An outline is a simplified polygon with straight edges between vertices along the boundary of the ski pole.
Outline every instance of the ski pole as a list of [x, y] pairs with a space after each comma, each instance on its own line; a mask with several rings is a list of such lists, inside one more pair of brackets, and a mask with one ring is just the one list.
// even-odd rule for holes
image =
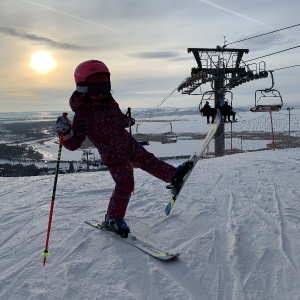
[[[44, 252], [42, 253], [43, 259], [44, 257], [43, 264], [44, 265], [46, 264], [46, 260], [49, 254], [48, 251], [48, 247], [49, 243], [51, 226], [53, 213], [54, 209], [54, 203], [55, 199], [57, 182], [58, 178], [59, 167], [60, 163], [62, 148], [63, 140], [64, 136], [64, 132], [61, 132], [59, 140], [59, 147], [57, 159], [56, 164], [55, 175], [53, 188], [51, 204], [50, 209], [48, 224], [47, 234], [45, 248]], [[62, 114], [64, 118], [67, 118], [68, 113], [65, 112]]]
[[[131, 121], [131, 109], [132, 108], [128, 107], [126, 115], [129, 117], [130, 126], [129, 127], [129, 132], [131, 136], [132, 134], [132, 130], [131, 126], [132, 128]], [[136, 190], [134, 186], [133, 192], [132, 190], [132, 194], [134, 194]], [[134, 172], [134, 165], [132, 162], [132, 169]]]
[[132, 131], [131, 126], [132, 128], [131, 123], [131, 109], [129, 106], [126, 114], [127, 116], [128, 114], [130, 124], [129, 129], [130, 134], [132, 135]]

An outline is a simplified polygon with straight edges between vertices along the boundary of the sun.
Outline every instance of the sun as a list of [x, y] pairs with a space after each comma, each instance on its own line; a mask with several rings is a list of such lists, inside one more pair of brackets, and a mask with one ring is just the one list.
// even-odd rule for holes
[[30, 61], [30, 66], [33, 70], [39, 74], [47, 74], [49, 73], [57, 67], [57, 63], [53, 56], [51, 52], [47, 51], [40, 50], [32, 53]]

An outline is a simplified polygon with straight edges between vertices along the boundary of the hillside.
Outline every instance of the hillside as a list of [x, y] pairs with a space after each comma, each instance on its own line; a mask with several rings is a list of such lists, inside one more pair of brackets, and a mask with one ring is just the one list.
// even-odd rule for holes
[[217, 299], [273, 299], [300, 299], [300, 232], [300, 157], [298, 149], [266, 151], [240, 154], [200, 161], [168, 218], [163, 213], [170, 196], [163, 183], [140, 170], [135, 171], [137, 190], [130, 203], [126, 219], [132, 230], [145, 239], [163, 247], [181, 252], [179, 260], [163, 264], [127, 244], [120, 242], [85, 225], [84, 220], [88, 218], [103, 218], [113, 186], [113, 182], [108, 172], [86, 173], [59, 175], [47, 265], [43, 266], [41, 253], [44, 249], [53, 181], [53, 176], [17, 178], [0, 178], [1, 189], [0, 216], [0, 299], [12, 300], [61, 299], [121, 299], [125, 300], [142, 299], [154, 300], [165, 299], [198, 299], [202, 300]]

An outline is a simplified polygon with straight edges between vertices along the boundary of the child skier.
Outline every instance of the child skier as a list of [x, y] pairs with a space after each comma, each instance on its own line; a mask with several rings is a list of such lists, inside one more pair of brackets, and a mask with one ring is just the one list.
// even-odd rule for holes
[[176, 187], [180, 185], [184, 176], [188, 171], [191, 165], [187, 162], [182, 164], [176, 168], [156, 158], [153, 154], [149, 152], [134, 139], [125, 128], [131, 126], [135, 123], [134, 119], [122, 113], [117, 103], [111, 95], [110, 71], [103, 62], [96, 60], [88, 60], [78, 65], [74, 73], [76, 88], [71, 97], [69, 103], [72, 110], [75, 113], [72, 125], [70, 120], [62, 116], [57, 119], [55, 130], [58, 134], [64, 133], [64, 138], [63, 145], [69, 150], [73, 151], [79, 148], [85, 139], [88, 138], [98, 150], [103, 162], [107, 166], [116, 185], [109, 202], [105, 219], [105, 223], [108, 228], [123, 237], [127, 237], [130, 230], [124, 219], [129, 200], [134, 188], [133, 164], [154, 176]]

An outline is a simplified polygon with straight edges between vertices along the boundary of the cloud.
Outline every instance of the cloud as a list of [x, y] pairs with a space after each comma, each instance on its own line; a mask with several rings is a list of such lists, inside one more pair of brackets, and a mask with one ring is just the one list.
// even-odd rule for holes
[[174, 51], [161, 51], [157, 52], [145, 52], [131, 53], [127, 54], [127, 56], [136, 58], [149, 59], [157, 59], [176, 58], [180, 56], [180, 54]]
[[4, 26], [0, 26], [0, 32], [7, 35], [18, 37], [22, 39], [28, 40], [48, 45], [55, 48], [66, 49], [79, 50], [84, 48], [82, 47], [77, 45], [73, 45], [71, 44], [58, 42], [45, 37], [35, 35], [35, 34], [28, 33], [22, 30], [14, 28]]

